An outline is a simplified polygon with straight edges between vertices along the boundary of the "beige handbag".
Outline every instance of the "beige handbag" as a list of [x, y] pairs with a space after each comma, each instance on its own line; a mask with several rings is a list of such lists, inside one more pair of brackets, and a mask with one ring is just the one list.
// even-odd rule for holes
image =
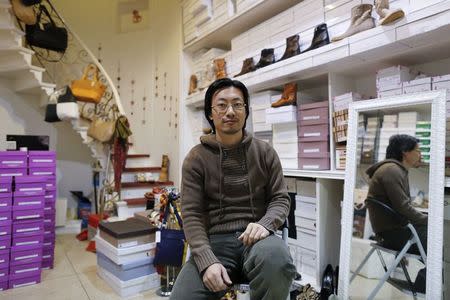
[[11, 1], [12, 7], [12, 9], [14, 13], [19, 20], [23, 22], [27, 25], [32, 25], [36, 24], [37, 20], [37, 19], [33, 6], [25, 6], [22, 2], [21, 0], [13, 0]]
[[98, 141], [102, 142], [103, 143], [107, 143], [111, 142], [115, 131], [115, 125], [116, 121], [105, 120], [97, 117], [90, 123], [87, 133], [87, 135]]

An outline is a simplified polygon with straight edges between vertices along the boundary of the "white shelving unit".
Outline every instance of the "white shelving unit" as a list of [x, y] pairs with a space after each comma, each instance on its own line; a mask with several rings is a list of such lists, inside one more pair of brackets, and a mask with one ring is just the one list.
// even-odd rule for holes
[[[310, 283], [319, 288], [321, 275], [327, 263], [335, 265], [339, 264], [339, 248], [334, 250], [333, 245], [340, 245], [340, 222], [342, 214], [341, 205], [342, 196], [338, 192], [342, 190], [346, 172], [335, 168], [335, 148], [332, 131], [332, 97], [353, 91], [363, 95], [364, 99], [377, 98], [375, 78], [377, 70], [397, 64], [405, 65], [413, 69], [421, 70], [432, 76], [450, 73], [450, 1], [446, 0], [419, 1], [415, 0], [391, 0], [392, 6], [398, 7], [400, 4], [407, 14], [404, 19], [387, 26], [379, 26], [345, 39], [273, 64], [236, 78], [247, 86], [251, 94], [267, 90], [282, 90], [284, 83], [297, 82], [300, 95], [298, 102], [302, 103], [302, 92], [314, 96], [316, 101], [329, 100], [330, 126], [330, 170], [322, 171], [309, 171], [293, 169], [284, 169], [284, 175], [289, 177], [304, 178], [315, 178], [319, 190], [318, 207], [320, 212], [317, 217], [318, 231], [318, 245], [317, 278], [303, 278], [302, 283]], [[180, 106], [181, 129], [180, 158], [181, 162], [190, 149], [199, 142], [200, 133], [192, 121], [202, 114], [204, 90], [188, 96], [189, 81], [194, 65], [194, 53], [201, 48], [220, 48], [231, 51], [231, 39], [245, 32], [260, 23], [295, 5], [301, 1], [258, 0], [244, 12], [237, 13], [222, 23], [222, 27], [218, 26], [201, 34], [194, 40], [184, 45], [182, 77], [181, 81], [183, 85]], [[346, 11], [346, 15], [333, 19], [329, 18], [333, 6], [327, 6], [323, 8], [324, 16], [320, 17], [328, 24], [330, 33], [337, 33], [337, 22], [344, 32], [349, 22], [350, 10]], [[334, 6], [347, 5], [352, 1], [323, 1]], [[312, 38], [308, 35], [300, 35], [300, 40]], [[261, 48], [274, 46], [266, 42]], [[446, 187], [450, 187], [450, 176], [446, 181]], [[188, 3], [196, 0], [184, 0], [184, 6]], [[275, 45], [284, 49], [284, 40], [282, 45]], [[330, 251], [325, 247], [331, 246]]]

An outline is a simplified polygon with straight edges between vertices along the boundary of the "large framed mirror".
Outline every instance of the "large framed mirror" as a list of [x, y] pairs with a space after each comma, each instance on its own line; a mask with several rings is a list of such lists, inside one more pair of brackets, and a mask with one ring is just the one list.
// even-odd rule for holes
[[[432, 299], [442, 299], [443, 222], [445, 177], [444, 172], [445, 163], [446, 109], [447, 92], [443, 90], [354, 102], [350, 105], [349, 114], [346, 171], [343, 203], [338, 298], [343, 299], [412, 299], [411, 284], [414, 292], [421, 280], [415, 277], [420, 276], [427, 285], [416, 295]], [[423, 252], [417, 244], [402, 252], [411, 236], [416, 236], [407, 225], [408, 221], [415, 230], [420, 241], [424, 234], [429, 242], [423, 241]], [[397, 157], [396, 162], [386, 162], [386, 150], [391, 140], [388, 158]], [[398, 230], [408, 229], [408, 235], [397, 238]], [[407, 134], [406, 141], [404, 136], [391, 139], [392, 135]], [[386, 277], [386, 271], [393, 271]], [[392, 153], [401, 153], [398, 157]], [[399, 243], [393, 246], [392, 241]], [[411, 140], [415, 141], [411, 147]]]

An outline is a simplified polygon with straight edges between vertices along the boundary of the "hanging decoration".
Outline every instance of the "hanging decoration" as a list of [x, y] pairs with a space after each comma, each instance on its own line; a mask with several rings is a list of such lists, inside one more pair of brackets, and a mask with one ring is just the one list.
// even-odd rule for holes
[[101, 42], [100, 44], [99, 42], [98, 49], [98, 61], [101, 65], [102, 61], [101, 55], [102, 47]]
[[120, 73], [121, 69], [120, 71], [120, 61], [118, 62], [117, 77], [117, 91], [120, 96], [120, 79], [121, 81]]
[[146, 123], [146, 102], [147, 98], [146, 97], [146, 92], [144, 88], [144, 94], [142, 100], [143, 101], [143, 105], [142, 109], [143, 113], [142, 125], [145, 125]]
[[164, 105], [163, 110], [166, 111], [167, 109], [167, 72], [164, 72], [164, 84], [163, 82], [164, 88], [164, 96], [163, 94]]
[[131, 81], [131, 94], [130, 111], [130, 115], [133, 116], [134, 114], [134, 106], [135, 102], [134, 95], [134, 86], [135, 82], [133, 78]]

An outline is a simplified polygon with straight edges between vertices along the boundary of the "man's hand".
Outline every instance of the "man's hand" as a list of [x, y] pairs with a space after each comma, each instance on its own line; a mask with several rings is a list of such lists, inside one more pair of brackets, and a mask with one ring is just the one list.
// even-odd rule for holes
[[241, 242], [242, 241], [245, 246], [250, 246], [257, 242], [258, 241], [263, 239], [269, 236], [270, 232], [263, 226], [257, 223], [249, 223], [246, 229], [238, 238]]
[[227, 289], [232, 283], [225, 268], [222, 264], [218, 263], [214, 263], [207, 268], [203, 276], [203, 282], [210, 291], [214, 292], [218, 292]]

